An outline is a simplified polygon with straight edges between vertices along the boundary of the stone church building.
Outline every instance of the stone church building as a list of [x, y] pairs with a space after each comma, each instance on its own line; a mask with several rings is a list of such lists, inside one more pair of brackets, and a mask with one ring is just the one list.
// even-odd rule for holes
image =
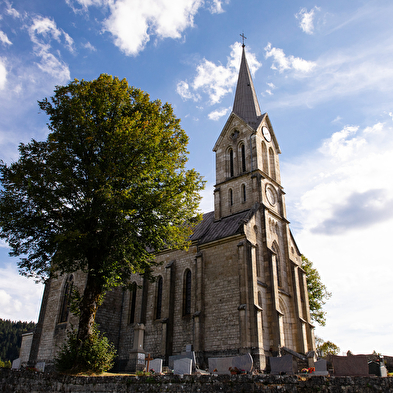
[[[204, 214], [202, 222], [195, 228], [188, 251], [167, 250], [156, 254], [156, 261], [161, 263], [154, 271], [155, 281], [151, 283], [138, 274], [131, 278], [137, 285], [133, 291], [116, 289], [108, 293], [103, 304], [98, 311], [96, 321], [118, 350], [117, 369], [122, 370], [135, 370], [143, 361], [145, 353], [168, 362], [169, 356], [180, 354], [191, 343], [200, 367], [207, 367], [208, 358], [250, 353], [256, 369], [265, 370], [267, 358], [283, 347], [303, 354], [315, 349], [309, 306], [305, 273], [301, 266], [301, 255], [291, 233], [286, 215], [285, 193], [281, 184], [279, 161], [280, 148], [268, 114], [261, 112], [247, 62], [244, 44], [233, 109], [213, 148], [216, 158], [216, 183], [214, 193], [214, 211]], [[33, 337], [30, 354], [30, 364], [44, 361], [47, 365], [53, 362], [54, 355], [66, 337], [66, 330], [72, 325], [77, 326], [77, 319], [68, 310], [67, 297], [73, 286], [83, 288], [85, 277], [80, 272], [50, 280], [45, 287], [38, 324]]]

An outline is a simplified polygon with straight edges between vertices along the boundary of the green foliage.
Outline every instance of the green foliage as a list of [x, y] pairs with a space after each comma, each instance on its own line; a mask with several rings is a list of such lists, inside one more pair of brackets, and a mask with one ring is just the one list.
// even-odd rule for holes
[[340, 351], [340, 349], [337, 345], [330, 341], [324, 341], [320, 338], [319, 337], [315, 337], [316, 342], [316, 346], [317, 352], [319, 357], [324, 357], [328, 355], [338, 355]]
[[33, 141], [19, 146], [20, 160], [11, 164], [0, 163], [0, 177], [2, 185], [0, 189], [0, 237], [6, 240], [11, 248], [10, 255], [20, 257], [18, 264], [20, 274], [43, 280], [56, 275], [81, 271], [87, 273], [86, 288], [73, 300], [73, 310], [79, 314], [78, 338], [84, 343], [91, 333], [97, 309], [106, 291], [117, 286], [127, 286], [132, 273], [151, 275], [154, 259], [152, 252], [168, 248], [187, 248], [192, 230], [202, 217], [198, 210], [200, 195], [205, 183], [195, 169], [186, 169], [188, 138], [169, 104], [150, 100], [149, 95], [138, 89], [128, 86], [128, 82], [104, 74], [94, 81], [75, 80], [67, 85], [56, 87], [54, 96], [39, 102], [39, 108], [49, 116], [49, 134], [46, 142]]
[[0, 319], [0, 358], [3, 362], [12, 361], [19, 357], [19, 353], [21, 345], [22, 334], [33, 331], [36, 325], [34, 322], [27, 322], [6, 320]]
[[76, 329], [68, 332], [67, 340], [55, 358], [55, 366], [58, 371], [68, 373], [92, 373], [99, 374], [108, 370], [113, 367], [116, 354], [116, 350], [113, 345], [104, 335], [100, 333], [96, 325], [93, 325], [92, 333], [87, 340], [82, 343], [78, 339]]
[[326, 312], [323, 311], [323, 306], [326, 302], [331, 296], [331, 293], [327, 290], [326, 286], [322, 283], [321, 278], [316, 268], [313, 267], [313, 263], [306, 258], [302, 254], [302, 267], [305, 271], [307, 276], [307, 288], [309, 300], [310, 311], [311, 319], [315, 322], [324, 327], [326, 323]]

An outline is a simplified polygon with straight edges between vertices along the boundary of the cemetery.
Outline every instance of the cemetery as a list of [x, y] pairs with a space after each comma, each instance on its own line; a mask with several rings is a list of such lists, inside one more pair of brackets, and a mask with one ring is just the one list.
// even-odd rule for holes
[[219, 391], [228, 392], [265, 392], [269, 391], [292, 392], [340, 392], [344, 391], [361, 393], [377, 391], [389, 392], [393, 390], [393, 378], [389, 377], [383, 358], [370, 355], [329, 356], [325, 359], [318, 359], [313, 351], [304, 356], [284, 347], [279, 352], [278, 356], [269, 358], [268, 367], [263, 372], [254, 368], [252, 356], [248, 353], [239, 356], [210, 358], [208, 370], [201, 370], [196, 363], [195, 355], [191, 345], [187, 345], [181, 355], [172, 356], [167, 367], [163, 367], [164, 359], [155, 359], [148, 354], [139, 360], [145, 364], [138, 372], [131, 374], [105, 374], [101, 376], [71, 376], [45, 370], [45, 363], [40, 364], [33, 370], [21, 366], [21, 359], [16, 359], [11, 370], [7, 369], [0, 369], [0, 391], [6, 393], [40, 392], [44, 393], [63, 392], [197, 392], [205, 393]]

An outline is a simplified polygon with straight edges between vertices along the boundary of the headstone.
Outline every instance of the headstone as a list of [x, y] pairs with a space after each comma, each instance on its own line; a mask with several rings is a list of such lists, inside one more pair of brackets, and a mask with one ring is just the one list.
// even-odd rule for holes
[[21, 360], [22, 359], [18, 358], [14, 360], [13, 360], [11, 369], [12, 368], [14, 370], [19, 370], [21, 365]]
[[43, 372], [44, 372], [45, 368], [45, 362], [37, 362], [35, 367], [38, 371]]
[[148, 371], [154, 370], [155, 373], [162, 373], [162, 367], [163, 361], [164, 360], [156, 358], [158, 359], [152, 359], [154, 360], [150, 361], [150, 367]]
[[196, 367], [196, 363], [195, 352], [193, 351], [190, 352], [183, 352], [182, 354], [178, 355], [169, 356], [168, 364], [169, 368], [173, 370], [174, 368], [174, 362], [175, 360], [184, 359], [191, 359], [192, 361], [192, 366], [194, 371]]
[[192, 372], [192, 360], [188, 358], [181, 358], [183, 359], [178, 359], [174, 361], [174, 374], [178, 375], [191, 374]]
[[269, 357], [271, 370], [271, 374], [276, 375], [292, 375], [296, 373], [297, 369], [297, 365], [296, 361], [294, 361], [291, 355], [284, 355], [286, 356], [276, 357]]
[[333, 356], [332, 360], [334, 372], [335, 376], [369, 376], [368, 365], [368, 360], [366, 355], [354, 355], [352, 356]]
[[231, 370], [237, 369], [241, 372], [251, 372], [253, 365], [253, 360], [251, 355], [248, 353], [241, 356], [230, 357], [216, 358], [208, 358], [209, 364], [209, 373], [226, 374], [231, 374]]
[[377, 362], [372, 362], [369, 362], [368, 366], [369, 370], [369, 374], [370, 374], [382, 377], [387, 377], [387, 370], [383, 363]]
[[324, 359], [320, 359], [314, 363], [315, 370], [316, 371], [311, 374], [315, 375], [324, 376], [330, 375], [329, 374], [327, 370], [327, 361]]

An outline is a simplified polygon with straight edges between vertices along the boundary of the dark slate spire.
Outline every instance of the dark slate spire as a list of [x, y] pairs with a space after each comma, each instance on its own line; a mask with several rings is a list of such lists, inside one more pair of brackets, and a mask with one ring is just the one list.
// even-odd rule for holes
[[261, 112], [255, 91], [249, 68], [247, 62], [245, 54], [245, 45], [243, 44], [242, 56], [238, 79], [233, 107], [233, 112], [244, 120], [253, 127], [257, 124], [257, 118], [261, 116]]

